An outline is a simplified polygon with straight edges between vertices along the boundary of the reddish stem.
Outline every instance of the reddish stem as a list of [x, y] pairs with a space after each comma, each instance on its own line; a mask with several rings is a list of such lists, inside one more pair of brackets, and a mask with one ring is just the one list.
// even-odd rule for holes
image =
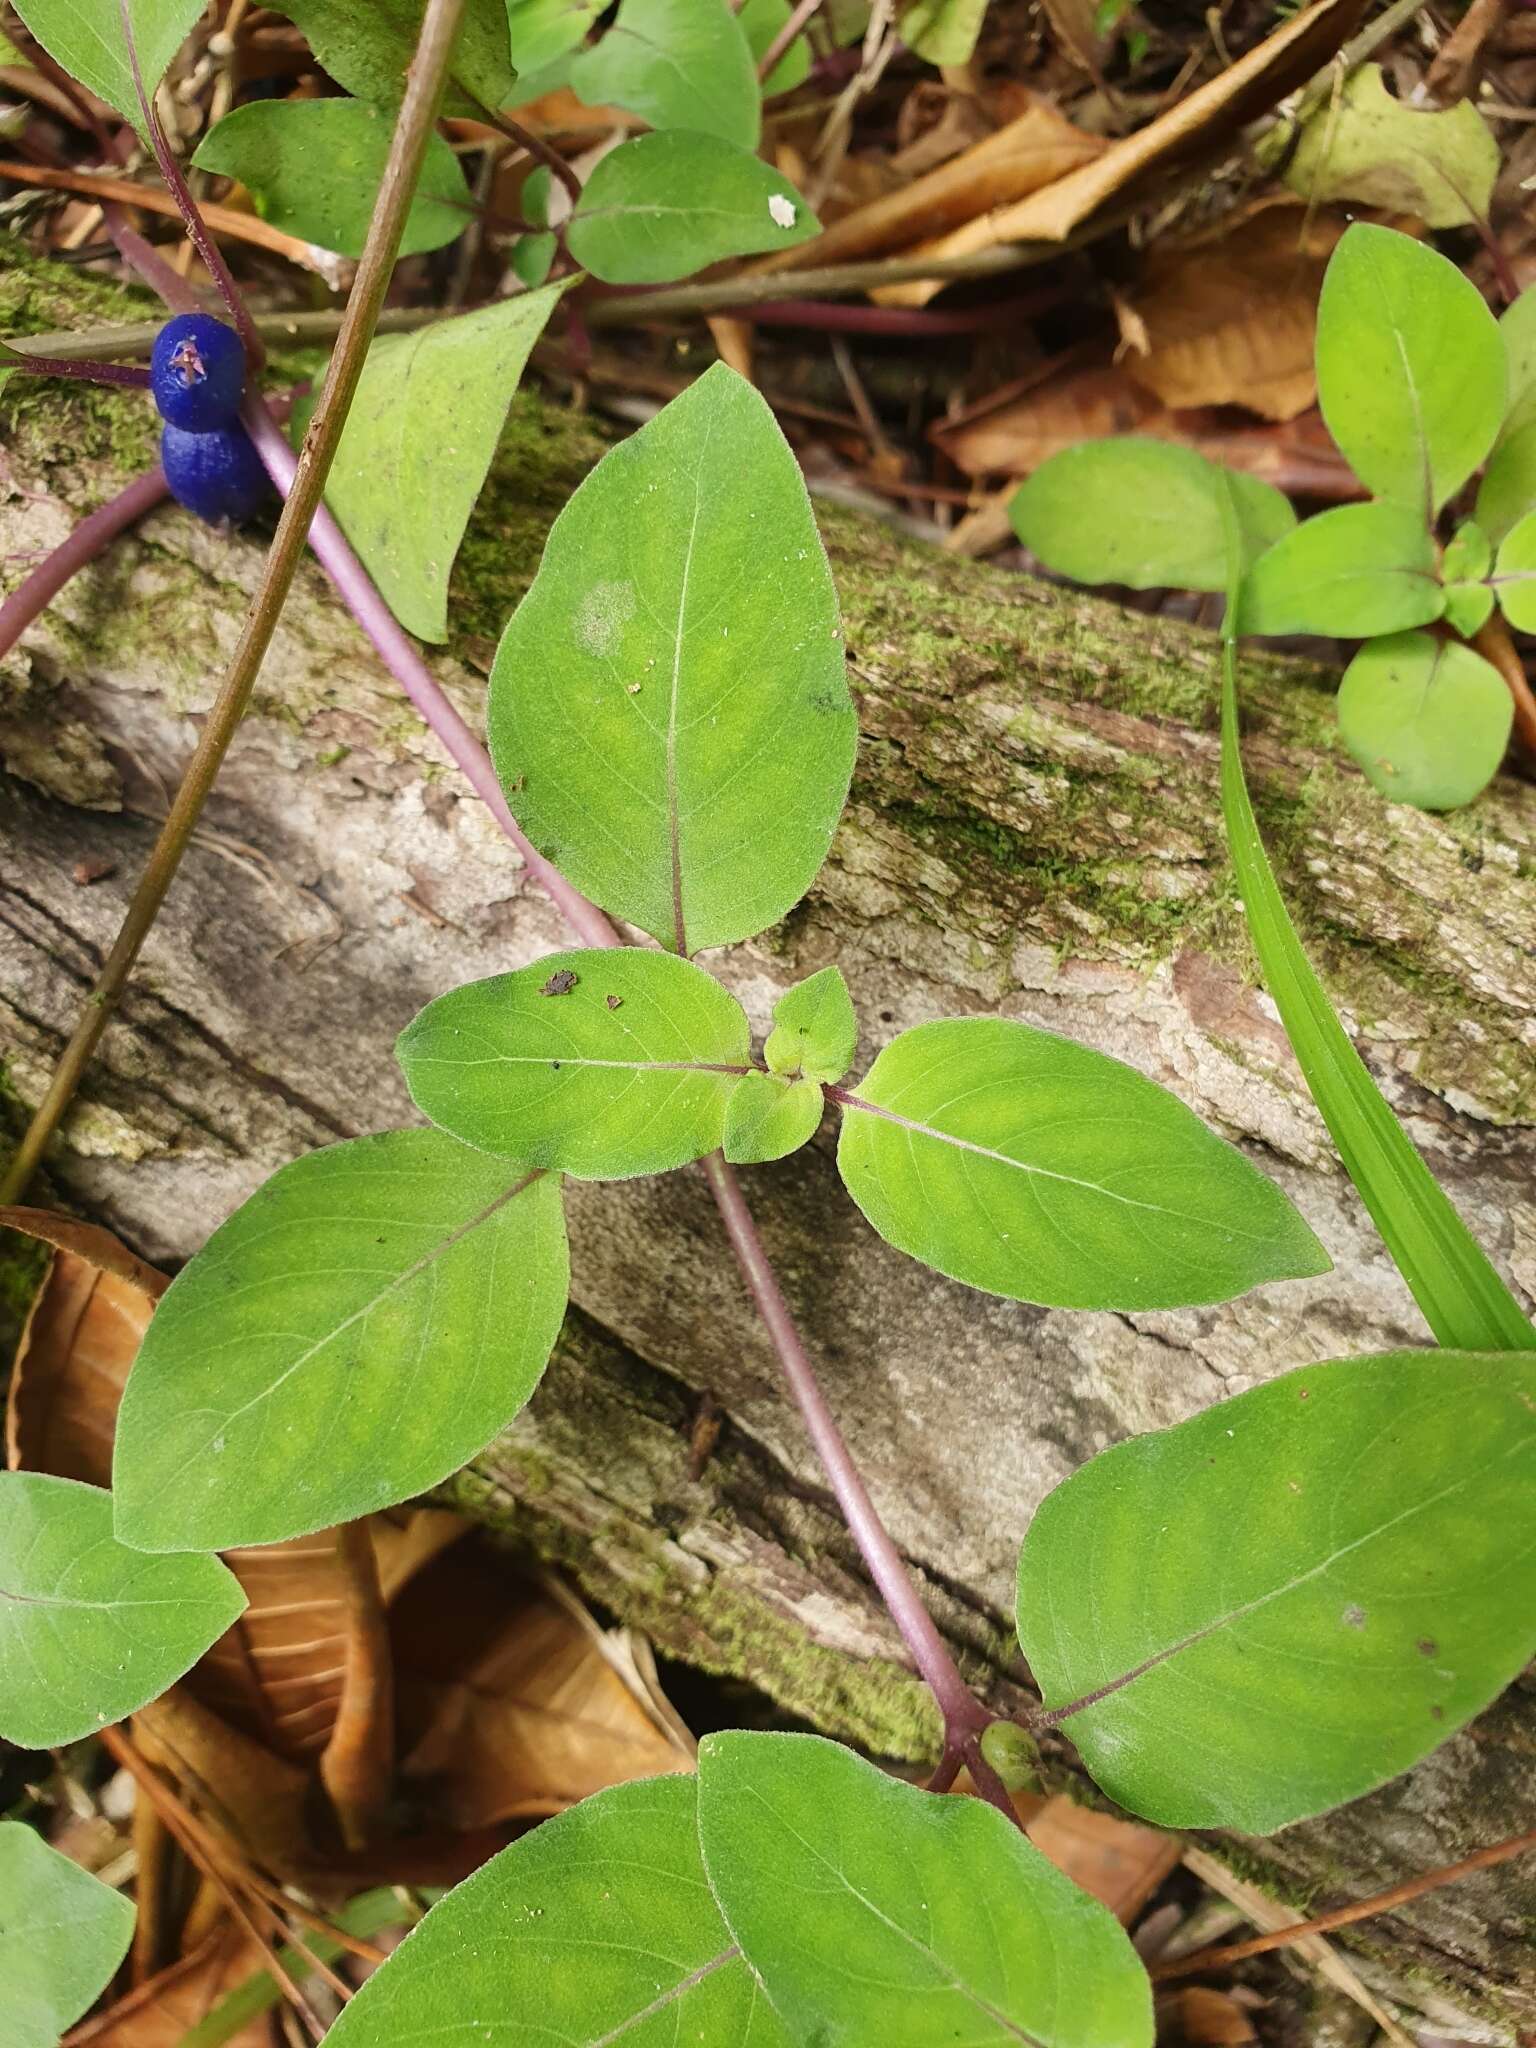
[[140, 365], [122, 365], [71, 358], [28, 356], [22, 351], [11, 349], [0, 357], [0, 372], [13, 371], [22, 374], [57, 377], [136, 389], [149, 389], [151, 381], [150, 372]]
[[9, 653], [28, 626], [48, 606], [74, 574], [102, 554], [114, 539], [169, 495], [163, 472], [157, 466], [78, 522], [64, 541], [15, 588], [0, 606], [0, 658]]

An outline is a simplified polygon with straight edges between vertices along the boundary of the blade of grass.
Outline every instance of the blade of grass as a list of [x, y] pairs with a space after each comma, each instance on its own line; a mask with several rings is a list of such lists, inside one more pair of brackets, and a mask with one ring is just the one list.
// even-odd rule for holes
[[1263, 976], [1313, 1096], [1347, 1171], [1437, 1341], [1447, 1348], [1494, 1351], [1536, 1349], [1536, 1330], [1492, 1266], [1386, 1102], [1340, 1022], [1299, 940], [1269, 862], [1251, 802], [1241, 757], [1237, 706], [1235, 621], [1241, 570], [1235, 508], [1223, 480], [1230, 580], [1223, 628], [1222, 737], [1222, 796], [1227, 838], [1253, 944]]

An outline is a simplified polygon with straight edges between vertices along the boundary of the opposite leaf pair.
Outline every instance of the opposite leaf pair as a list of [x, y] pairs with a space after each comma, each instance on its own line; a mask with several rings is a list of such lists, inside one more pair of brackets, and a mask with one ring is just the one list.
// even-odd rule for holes
[[876, 2040], [916, 2048], [1029, 2041], [1041, 2048], [1146, 2048], [1152, 2037], [1150, 1985], [1128, 1939], [1110, 1915], [1059, 1872], [998, 1813], [975, 1800], [935, 1797], [889, 1778], [843, 1749], [817, 1737], [727, 1733], [705, 1740], [697, 1775], [642, 1781], [601, 1793], [513, 1846], [442, 1901], [353, 2001], [330, 2035], [337, 2048], [410, 2048], [432, 2033], [651, 2044], [698, 2040], [714, 2048], [862, 2048]]
[[[1510, 738], [1512, 699], [1497, 669], [1464, 642], [1487, 626], [1496, 602], [1512, 625], [1536, 625], [1536, 294], [1520, 298], [1499, 324], [1462, 273], [1434, 251], [1397, 232], [1357, 223], [1341, 239], [1327, 269], [1318, 311], [1316, 355], [1319, 398], [1330, 432], [1372, 499], [1323, 512], [1300, 524], [1281, 494], [1253, 478], [1229, 476], [1244, 560], [1236, 629], [1249, 634], [1371, 637], [1346, 670], [1337, 700], [1342, 735], [1364, 772], [1384, 794], [1434, 810], [1469, 802], [1495, 773]], [[1216, 465], [1177, 445], [1129, 439], [1085, 444], [1045, 463], [1017, 492], [1011, 512], [1020, 537], [1051, 567], [1078, 580], [1224, 591], [1228, 573]], [[1442, 512], [1486, 462], [1472, 517], [1440, 547], [1434, 530]]]

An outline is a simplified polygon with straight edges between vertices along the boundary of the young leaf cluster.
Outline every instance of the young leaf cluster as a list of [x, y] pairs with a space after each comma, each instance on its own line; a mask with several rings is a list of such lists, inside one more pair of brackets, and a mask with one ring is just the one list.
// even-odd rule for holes
[[[1243, 576], [1236, 621], [1239, 632], [1274, 636], [1316, 634], [1364, 640], [1342, 679], [1337, 706], [1342, 736], [1367, 777], [1387, 796], [1438, 811], [1471, 801], [1496, 771], [1508, 743], [1514, 706], [1498, 670], [1471, 644], [1498, 608], [1511, 626], [1536, 625], [1536, 293], [1526, 292], [1498, 322], [1456, 266], [1404, 233], [1357, 222], [1341, 238], [1326, 273], [1317, 315], [1316, 361], [1319, 398], [1330, 433], [1370, 497], [1299, 522], [1281, 495], [1253, 479], [1224, 471], [1241, 531]], [[1216, 466], [1186, 448], [1135, 438], [1083, 444], [1043, 464], [1016, 493], [1011, 512], [1019, 536], [1050, 567], [1077, 580], [1212, 590], [1227, 587]]]

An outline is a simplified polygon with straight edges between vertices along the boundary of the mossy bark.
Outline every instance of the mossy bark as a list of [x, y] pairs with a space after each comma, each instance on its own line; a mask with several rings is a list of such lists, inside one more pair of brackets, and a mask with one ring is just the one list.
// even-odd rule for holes
[[[977, 1686], [1006, 1702], [1027, 1682], [1008, 1631], [1012, 1558], [1039, 1498], [1092, 1452], [1294, 1364], [1427, 1338], [1330, 1148], [1252, 965], [1222, 846], [1216, 780], [1216, 645], [1200, 633], [914, 546], [882, 526], [832, 513], [823, 522], [844, 606], [863, 740], [852, 800], [824, 876], [786, 923], [720, 965], [760, 1028], [784, 984], [836, 958], [854, 987], [865, 1059], [897, 1029], [938, 1013], [997, 1012], [1053, 1027], [1132, 1061], [1248, 1149], [1293, 1195], [1336, 1259], [1331, 1275], [1186, 1314], [1064, 1316], [992, 1300], [937, 1280], [878, 1244], [837, 1187], [829, 1140], [749, 1178], [747, 1191], [872, 1488]], [[272, 1168], [310, 1146], [409, 1117], [389, 1047], [420, 1003], [462, 979], [519, 964], [560, 937], [550, 912], [310, 566], [301, 575], [241, 734], [124, 1011], [49, 1164], [55, 1193], [112, 1223], [152, 1258], [182, 1259]], [[815, 1725], [908, 1760], [932, 1753], [934, 1719], [845, 1537], [725, 1254], [703, 1184], [690, 1175], [570, 1191], [575, 1306], [554, 1366], [527, 1413], [450, 1490], [467, 1511], [552, 1559], [671, 1654], [751, 1682]], [[1326, 676], [1293, 662], [1253, 660], [1243, 673], [1248, 758], [1264, 823], [1304, 935], [1389, 1095], [1499, 1265], [1528, 1292], [1536, 1282], [1536, 794], [1510, 779], [1449, 820], [1383, 806], [1339, 755]], [[260, 539], [217, 537], [167, 509], [75, 584], [0, 671], [0, 1059], [11, 1096], [34, 1100], [121, 912], [255, 583]], [[1416, 1773], [1338, 1816], [1238, 1849], [1298, 1900], [1355, 1895], [1536, 1822], [1535, 1715], [1520, 1687]], [[589, 422], [521, 397], [461, 559], [439, 673], [475, 719], [495, 634], [533, 572], [545, 526], [603, 443]], [[1399, 1981], [1419, 1971], [1485, 2011], [1536, 2017], [1536, 1874], [1515, 1863], [1360, 1932]], [[9, 411], [0, 554], [46, 548], [152, 441], [140, 401], [69, 389]], [[0, 319], [66, 325], [125, 316], [108, 289], [32, 267], [0, 277]], [[694, 1424], [717, 1409], [725, 1426], [702, 1460]]]

